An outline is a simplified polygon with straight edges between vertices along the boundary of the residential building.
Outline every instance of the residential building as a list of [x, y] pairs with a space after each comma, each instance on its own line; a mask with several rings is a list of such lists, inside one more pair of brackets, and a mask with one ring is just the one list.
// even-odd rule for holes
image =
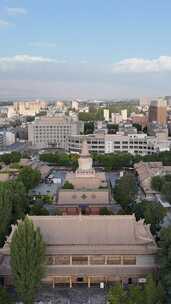
[[146, 115], [145, 117], [145, 115], [141, 113], [142, 114], [132, 113], [131, 116], [132, 124], [138, 124], [143, 128], [145, 128], [147, 125], [148, 119]]
[[42, 109], [45, 109], [47, 105], [46, 102], [38, 100], [34, 101], [30, 101], [26, 102], [25, 101], [17, 102], [14, 103], [14, 109], [17, 115], [30, 116], [34, 116], [39, 113]]
[[167, 125], [162, 125], [155, 122], [151, 123], [149, 123], [147, 127], [148, 134], [151, 136], [157, 136], [155, 135], [159, 133], [163, 134], [161, 133], [165, 134], [165, 138], [168, 138], [168, 129]]
[[79, 102], [74, 100], [72, 102], [72, 109], [74, 109], [76, 111], [80, 110], [79, 109]]
[[4, 148], [6, 145], [6, 139], [5, 134], [2, 130], [2, 132], [0, 132], [0, 149]]
[[122, 120], [125, 121], [127, 120], [127, 109], [125, 109], [121, 110], [121, 112]]
[[59, 116], [49, 117], [43, 116], [36, 120], [28, 126], [28, 141], [34, 146], [38, 148], [42, 148], [55, 147], [61, 149], [67, 149], [67, 145], [68, 137], [72, 135], [76, 135], [80, 133], [80, 125], [79, 121], [75, 121], [70, 117], [62, 115], [57, 115]]
[[2, 131], [0, 133], [0, 148], [4, 148], [11, 145], [15, 143], [16, 139], [15, 134], [13, 132], [6, 130]]
[[[159, 137], [151, 136], [147, 136], [147, 134], [141, 133], [140, 134], [132, 133], [117, 132], [117, 134], [105, 134], [104, 132], [99, 134], [91, 134], [86, 136], [87, 142], [89, 146], [89, 151], [92, 152], [104, 154], [107, 153], [124, 152], [134, 154], [146, 155], [156, 153], [163, 151], [169, 151], [171, 142], [167, 139], [164, 139]], [[68, 138], [67, 151], [73, 153], [80, 153], [81, 149], [81, 145], [84, 135], [76, 135], [74, 136], [69, 136]]]
[[142, 96], [144, 97], [140, 97], [139, 104], [141, 107], [148, 106], [150, 103], [150, 98], [146, 96]]
[[[47, 270], [42, 283], [55, 287], [56, 286], [64, 283], [71, 287], [76, 284], [85, 284], [89, 287], [93, 284], [121, 282], [125, 283], [129, 283], [145, 281], [147, 274], [157, 271], [156, 257], [158, 249], [154, 239], [150, 231], [149, 225], [145, 225], [143, 219], [137, 222], [134, 215], [96, 216], [83, 216], [31, 216], [29, 217], [40, 231], [46, 246]], [[12, 277], [10, 261], [10, 247], [13, 234], [17, 226], [13, 224], [11, 234], [7, 239], [3, 248], [0, 249], [0, 277], [5, 286], [12, 285]]]
[[104, 119], [105, 121], [109, 121], [109, 109], [104, 109], [103, 111]]
[[111, 116], [112, 123], [118, 125], [121, 121], [122, 123], [122, 115], [119, 113], [112, 113]]
[[158, 124], [165, 125], [167, 120], [167, 104], [166, 100], [162, 99], [156, 99], [158, 100], [153, 100], [150, 105], [149, 110], [149, 123], [157, 122]]

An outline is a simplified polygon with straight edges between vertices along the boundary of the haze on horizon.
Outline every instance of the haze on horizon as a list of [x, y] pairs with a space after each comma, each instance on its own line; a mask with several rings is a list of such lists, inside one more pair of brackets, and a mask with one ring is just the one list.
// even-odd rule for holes
[[171, 95], [170, 83], [171, 71], [171, 30], [170, 26], [171, 4], [169, 0], [160, 1], [150, 0], [139, 1], [133, 0], [122, 1], [112, 0], [106, 1], [102, 0], [86, 1], [74, 0], [52, 1], [16, 0], [1, 0], [0, 5], [0, 98], [27, 97], [75, 98], [128, 98], [142, 96], [154, 96]]

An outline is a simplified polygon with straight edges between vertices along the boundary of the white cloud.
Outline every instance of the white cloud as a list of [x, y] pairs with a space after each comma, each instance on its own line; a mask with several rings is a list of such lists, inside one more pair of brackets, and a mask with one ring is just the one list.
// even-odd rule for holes
[[113, 72], [118, 73], [137, 73], [156, 72], [164, 72], [171, 71], [171, 56], [160, 56], [159, 58], [153, 59], [133, 58], [126, 59], [116, 63], [113, 66]]
[[24, 55], [16, 55], [12, 57], [0, 57], [0, 69], [1, 71], [5, 71], [12, 70], [19, 66], [29, 64], [47, 64], [56, 63], [54, 64], [61, 63], [65, 63], [65, 61], [60, 61], [56, 59], [47, 57], [39, 56], [33, 56], [26, 54], [22, 54]]
[[57, 46], [57, 44], [52, 42], [33, 42], [29, 43], [29, 46], [34, 47], [42, 48], [40, 47], [49, 48], [53, 48]]
[[10, 16], [25, 15], [27, 14], [27, 10], [25, 8], [19, 7], [7, 7], [6, 10], [7, 10], [7, 14]]
[[11, 23], [5, 20], [0, 19], [0, 28], [4, 28], [9, 26], [10, 24], [11, 26]]

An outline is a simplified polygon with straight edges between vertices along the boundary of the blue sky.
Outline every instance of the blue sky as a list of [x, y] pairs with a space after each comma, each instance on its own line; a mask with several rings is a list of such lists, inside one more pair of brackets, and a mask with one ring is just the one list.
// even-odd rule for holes
[[72, 98], [78, 97], [83, 98], [89, 97], [96, 98], [104, 97], [109, 98], [148, 95], [152, 96], [171, 94], [170, 82], [171, 70], [171, 1], [167, 0], [159, 1], [149, 0], [127, 0], [123, 1], [119, 0], [59, 0], [0, 0], [0, 97], [13, 96]]

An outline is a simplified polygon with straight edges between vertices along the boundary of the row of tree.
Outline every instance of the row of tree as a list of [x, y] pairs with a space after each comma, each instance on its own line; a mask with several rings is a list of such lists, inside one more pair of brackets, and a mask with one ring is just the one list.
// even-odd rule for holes
[[166, 200], [171, 203], [171, 175], [167, 174], [169, 175], [159, 176], [154, 176], [152, 179], [151, 184], [152, 188], [158, 192], [162, 193], [161, 194], [164, 198]]
[[18, 176], [15, 180], [4, 182], [0, 182], [0, 245], [2, 246], [6, 235], [8, 234], [10, 229], [10, 225], [16, 222], [17, 219], [22, 219], [28, 210], [29, 204], [29, 199], [28, 194], [29, 190], [36, 186], [40, 181], [41, 176], [39, 171], [35, 170], [30, 167], [25, 167], [21, 169], [21, 170]]
[[166, 214], [166, 210], [165, 209], [160, 203], [156, 202], [151, 202], [145, 201], [145, 200], [137, 203], [136, 198], [138, 190], [137, 183], [135, 176], [132, 174], [128, 173], [124, 175], [124, 176], [117, 180], [115, 187], [113, 191], [114, 195], [114, 199], [120, 204], [122, 208], [122, 212], [125, 214], [135, 214], [137, 220], [144, 219], [146, 224], [150, 224], [152, 234], [157, 234], [161, 228], [161, 224]]
[[61, 153], [55, 152], [57, 153], [44, 153], [39, 156], [40, 161], [47, 162], [49, 164], [51, 164], [59, 166], [72, 167], [74, 171], [74, 169], [78, 166], [78, 157], [79, 156], [70, 154], [70, 155], [66, 153]]
[[7, 153], [0, 155], [0, 162], [2, 162], [6, 164], [7, 165], [11, 164], [12, 163], [17, 163], [19, 162], [21, 158], [21, 153], [19, 152], [14, 152], [16, 151], [9, 153]]
[[149, 276], [145, 285], [144, 286], [140, 286], [132, 285], [128, 287], [130, 288], [124, 289], [121, 284], [117, 284], [112, 288], [109, 290], [108, 295], [108, 303], [111, 304], [160, 304], [164, 304], [165, 298], [165, 294], [161, 284], [156, 284], [156, 280], [151, 276]]
[[124, 169], [122, 168], [125, 167], [133, 167], [134, 164], [140, 161], [149, 162], [157, 161], [161, 161], [164, 165], [168, 166], [171, 165], [171, 153], [170, 151], [167, 151], [156, 154], [142, 156], [140, 155], [133, 155], [129, 153], [119, 152], [120, 153], [102, 154], [98, 154], [94, 153], [93, 156], [94, 161], [97, 166], [103, 166], [107, 171]]

